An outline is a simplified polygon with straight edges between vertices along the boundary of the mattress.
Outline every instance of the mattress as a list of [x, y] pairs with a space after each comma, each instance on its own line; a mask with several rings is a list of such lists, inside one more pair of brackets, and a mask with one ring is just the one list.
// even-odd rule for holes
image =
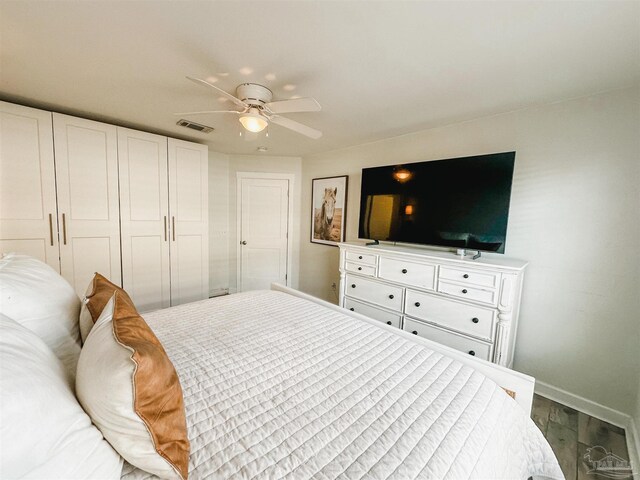
[[[164, 346], [177, 371], [183, 389], [191, 451], [189, 473], [191, 479], [361, 479], [526, 479], [533, 475], [564, 478], [549, 445], [529, 417], [499, 386], [472, 368], [373, 325], [282, 292], [256, 291], [215, 298], [143, 315]], [[129, 480], [153, 477], [125, 463], [122, 478]]]

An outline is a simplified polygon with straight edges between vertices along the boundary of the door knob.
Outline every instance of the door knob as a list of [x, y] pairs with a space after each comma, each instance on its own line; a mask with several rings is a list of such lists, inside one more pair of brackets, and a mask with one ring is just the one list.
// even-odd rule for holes
[[247, 241], [244, 241], [244, 240], [240, 242], [242, 246], [243, 245], [247, 245]]

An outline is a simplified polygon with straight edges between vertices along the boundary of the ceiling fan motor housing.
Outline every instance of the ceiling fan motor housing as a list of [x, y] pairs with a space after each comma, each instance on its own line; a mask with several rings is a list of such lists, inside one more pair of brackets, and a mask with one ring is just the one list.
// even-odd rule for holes
[[256, 105], [261, 106], [272, 101], [273, 96], [272, 92], [268, 88], [258, 84], [250, 83], [242, 83], [236, 89], [236, 97], [250, 105]]

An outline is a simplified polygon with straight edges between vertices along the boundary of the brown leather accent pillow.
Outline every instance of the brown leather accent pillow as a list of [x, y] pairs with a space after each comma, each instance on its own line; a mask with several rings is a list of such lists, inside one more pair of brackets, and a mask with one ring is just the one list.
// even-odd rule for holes
[[[80, 402], [109, 443], [132, 465], [164, 478], [187, 480], [188, 474], [190, 444], [188, 439], [183, 396], [178, 376], [161, 343], [140, 315], [126, 293], [117, 289], [108, 300], [87, 338], [79, 360], [76, 381], [76, 391]], [[101, 286], [107, 286], [102, 277], [98, 280], [93, 298], [100, 301], [104, 298]]]
[[105, 306], [116, 291], [121, 293], [121, 296], [125, 297], [132, 305], [133, 303], [125, 290], [110, 281], [100, 273], [96, 272], [90, 285], [91, 291], [85, 295], [85, 303], [94, 323], [96, 322]]

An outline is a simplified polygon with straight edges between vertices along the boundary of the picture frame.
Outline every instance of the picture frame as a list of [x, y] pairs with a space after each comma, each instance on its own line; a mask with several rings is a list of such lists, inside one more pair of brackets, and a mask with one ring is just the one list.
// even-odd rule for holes
[[343, 176], [325, 177], [312, 179], [311, 222], [310, 242], [338, 247], [338, 243], [345, 242], [346, 214], [346, 209], [348, 189], [348, 175]]

